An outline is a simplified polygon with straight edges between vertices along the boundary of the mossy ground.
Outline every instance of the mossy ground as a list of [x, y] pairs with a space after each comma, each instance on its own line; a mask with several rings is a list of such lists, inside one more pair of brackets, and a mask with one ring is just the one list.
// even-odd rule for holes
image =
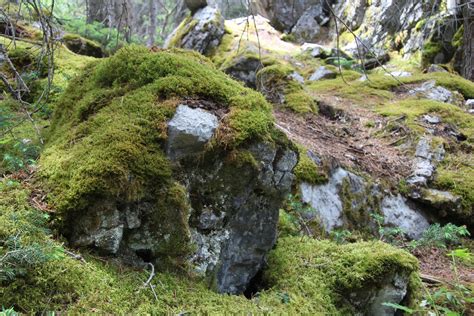
[[[341, 303], [341, 297], [346, 293], [357, 289], [364, 285], [382, 281], [383, 276], [394, 271], [416, 272], [417, 264], [415, 259], [403, 251], [379, 242], [366, 243], [338, 246], [330, 242], [290, 237], [280, 239], [277, 248], [270, 254], [269, 267], [265, 274], [265, 282], [269, 287], [250, 300], [242, 296], [220, 295], [208, 289], [205, 282], [190, 275], [180, 275], [169, 273], [157, 273], [152, 280], [157, 296], [156, 300], [149, 287], [142, 287], [149, 275], [150, 271], [136, 270], [115, 264], [89, 254], [83, 254], [84, 260], [80, 261], [61, 251], [47, 260], [29, 266], [12, 280], [2, 280], [0, 284], [0, 300], [5, 308], [14, 307], [15, 311], [27, 313], [52, 311], [66, 313], [136, 314], [221, 313], [245, 314], [250, 313], [276, 313], [293, 314], [298, 313], [323, 315], [330, 311], [338, 315], [352, 308]], [[22, 232], [22, 245], [39, 244], [45, 249], [62, 249], [62, 244], [53, 240], [45, 226], [45, 214], [29, 205], [30, 190], [20, 184], [4, 179], [0, 184], [0, 202], [2, 226], [0, 233], [2, 239]], [[5, 248], [0, 248], [0, 255], [4, 255]]]

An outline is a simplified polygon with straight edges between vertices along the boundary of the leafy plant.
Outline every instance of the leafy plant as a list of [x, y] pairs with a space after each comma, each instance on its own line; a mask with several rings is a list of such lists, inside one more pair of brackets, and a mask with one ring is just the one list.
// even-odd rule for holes
[[[39, 147], [32, 144], [30, 140], [24, 139], [22, 140], [15, 140], [13, 146], [4, 151], [2, 159], [2, 163], [6, 171], [12, 172], [17, 171], [23, 169], [28, 166], [35, 164], [37, 158], [39, 154]], [[13, 142], [7, 139], [0, 141], [0, 147], [8, 147], [9, 143]]]
[[406, 239], [405, 236], [405, 232], [401, 228], [397, 227], [389, 227], [385, 226], [384, 222], [384, 218], [382, 215], [375, 213], [370, 214], [376, 223], [378, 227], [378, 232], [380, 240], [389, 243], [399, 245], [403, 243]]
[[459, 244], [462, 237], [466, 237], [470, 235], [470, 234], [465, 225], [461, 226], [457, 226], [453, 224], [449, 223], [443, 226], [437, 223], [432, 225], [425, 231], [420, 239], [416, 241], [412, 241], [409, 245], [413, 248], [422, 247], [429, 247], [446, 248], [446, 247]]
[[331, 239], [335, 241], [338, 244], [342, 244], [347, 243], [349, 238], [352, 237], [352, 233], [350, 231], [346, 230], [333, 230], [330, 234]]
[[285, 210], [288, 217], [291, 222], [298, 227], [299, 232], [312, 237], [313, 233], [309, 226], [310, 222], [314, 221], [313, 213], [315, 213], [314, 209], [310, 206], [300, 200], [297, 196], [290, 194], [288, 197], [287, 202], [285, 206]]
[[0, 316], [15, 316], [19, 314], [14, 310], [14, 308], [12, 307], [7, 309], [3, 307], [2, 306], [2, 310], [0, 312]]

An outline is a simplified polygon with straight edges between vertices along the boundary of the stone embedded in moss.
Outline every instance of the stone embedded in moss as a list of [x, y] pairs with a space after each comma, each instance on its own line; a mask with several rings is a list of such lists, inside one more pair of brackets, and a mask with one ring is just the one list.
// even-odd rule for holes
[[[269, 257], [268, 264], [270, 268], [265, 271], [264, 279], [272, 289], [283, 288], [288, 298], [288, 305], [301, 313], [324, 314], [352, 314], [356, 311], [376, 315], [372, 312], [384, 310], [379, 300], [389, 291], [397, 294], [390, 297], [391, 303], [400, 304], [411, 302], [413, 307], [419, 293], [417, 279], [418, 264], [416, 258], [406, 252], [380, 242], [372, 242], [341, 245], [337, 245], [328, 241], [318, 241], [310, 239], [301, 240], [301, 237], [287, 237], [279, 240], [276, 248]], [[390, 308], [386, 312], [394, 312]]]
[[198, 10], [192, 16], [185, 19], [172, 33], [167, 40], [165, 47], [170, 48], [174, 47], [194, 50], [207, 56], [211, 55], [220, 44], [225, 32], [224, 29], [224, 19], [218, 9], [208, 6], [207, 6]]
[[66, 47], [75, 53], [81, 55], [89, 56], [99, 58], [105, 57], [105, 53], [99, 44], [91, 40], [87, 39], [75, 34], [66, 34], [63, 38], [64, 43]]

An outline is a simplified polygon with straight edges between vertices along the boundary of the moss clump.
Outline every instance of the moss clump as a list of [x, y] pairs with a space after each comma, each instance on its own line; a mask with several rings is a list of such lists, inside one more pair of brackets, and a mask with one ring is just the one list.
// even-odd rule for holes
[[445, 72], [434, 72], [436, 73], [416, 74], [412, 76], [394, 79], [393, 77], [382, 74], [377, 74], [369, 75], [370, 81], [364, 84], [371, 88], [382, 90], [390, 90], [405, 84], [419, 83], [430, 80], [435, 80], [437, 85], [443, 86], [443, 87], [460, 92], [466, 99], [474, 98], [474, 83], [461, 77], [458, 75]]
[[463, 218], [469, 218], [473, 211], [474, 205], [474, 181], [473, 183], [474, 167], [472, 164], [472, 153], [468, 150], [464, 150], [462, 146], [472, 146], [474, 143], [474, 122], [471, 115], [454, 105], [423, 99], [420, 100], [408, 99], [403, 101], [386, 104], [378, 109], [379, 113], [386, 116], [406, 116], [406, 123], [416, 135], [422, 135], [426, 132], [423, 127], [417, 124], [417, 119], [423, 115], [430, 113], [441, 117], [444, 123], [447, 123], [457, 127], [461, 133], [466, 136], [465, 145], [448, 144], [450, 148], [444, 161], [441, 162], [437, 169], [437, 174], [435, 180], [435, 185], [441, 189], [447, 189], [462, 197], [463, 210], [461, 216]]
[[433, 63], [437, 55], [442, 52], [443, 48], [442, 44], [438, 42], [430, 41], [429, 41], [423, 46], [422, 55], [422, 65], [426, 67]]
[[[283, 289], [287, 300], [287, 304], [298, 313], [331, 314], [353, 314], [357, 309], [350, 305], [346, 299], [353, 293], [367, 290], [370, 285], [376, 286], [384, 283], [388, 277], [397, 273], [415, 278], [418, 267], [416, 258], [406, 252], [380, 242], [369, 242], [341, 245], [337, 245], [328, 241], [318, 241], [311, 239], [301, 240], [301, 237], [288, 237], [280, 239], [276, 248], [269, 256], [268, 264], [270, 268], [265, 273], [265, 279], [273, 288]], [[409, 293], [416, 294], [416, 288], [409, 288]], [[414, 296], [406, 299], [414, 301]]]
[[64, 35], [63, 39], [65, 46], [76, 54], [90, 56], [100, 58], [106, 56], [102, 48], [99, 43], [93, 41], [82, 37], [76, 34], [68, 34]]
[[[173, 115], [180, 98], [205, 99], [215, 103], [229, 112], [216, 135], [212, 145], [230, 149], [236, 148], [250, 140], [262, 140], [273, 141], [273, 120], [270, 106], [260, 94], [244, 87], [213, 67], [209, 60], [197, 54], [180, 51], [164, 51], [154, 54], [144, 47], [130, 46], [119, 51], [115, 56], [92, 64], [74, 82], [64, 94], [57, 107], [48, 136], [48, 142], [40, 162], [41, 167], [40, 174], [50, 192], [51, 202], [59, 212], [71, 218], [97, 201], [110, 199], [124, 203], [140, 202], [144, 197], [168, 195], [173, 183], [171, 166], [163, 152], [167, 122]], [[185, 207], [177, 207], [178, 213], [184, 216]], [[179, 224], [185, 231], [185, 225]]]
[[287, 108], [297, 113], [303, 114], [306, 113], [317, 113], [318, 110], [316, 101], [311, 95], [306, 92], [302, 85], [291, 78], [291, 74], [295, 71], [290, 65], [275, 64], [262, 68], [257, 74], [257, 81], [258, 89], [266, 95], [268, 99], [277, 104], [282, 104], [284, 108]]
[[299, 156], [300, 158], [294, 170], [294, 174], [299, 182], [306, 182], [310, 184], [315, 184], [315, 185], [324, 183], [328, 181], [327, 174], [310, 158], [308, 154], [308, 150], [302, 146], [298, 146]]

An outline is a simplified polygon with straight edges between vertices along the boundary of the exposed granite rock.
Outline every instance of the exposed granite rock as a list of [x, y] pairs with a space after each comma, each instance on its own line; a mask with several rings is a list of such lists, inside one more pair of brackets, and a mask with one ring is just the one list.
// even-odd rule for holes
[[198, 10], [207, 6], [207, 0], [185, 0], [185, 3], [188, 8], [191, 12], [193, 14]]
[[436, 85], [436, 80], [430, 80], [413, 89], [408, 93], [415, 95], [421, 96], [425, 98], [440, 102], [442, 102], [454, 104], [458, 104], [459, 97], [456, 97], [454, 93], [447, 89], [443, 87]]
[[210, 54], [220, 43], [225, 32], [224, 29], [224, 19], [218, 9], [207, 6], [198, 10], [197, 10], [193, 16], [191, 21], [184, 21], [168, 38], [165, 44], [165, 48], [176, 47], [198, 51], [200, 53], [204, 55]]
[[446, 72], [448, 71], [441, 66], [436, 64], [432, 64], [428, 67], [427, 72], [429, 73], [442, 72]]
[[370, 288], [367, 287], [359, 292], [350, 293], [348, 298], [352, 305], [356, 306], [360, 310], [367, 310], [366, 315], [389, 316], [395, 315], [396, 309], [381, 304], [388, 302], [397, 304], [401, 303], [407, 294], [409, 279], [409, 275], [406, 273], [393, 273], [387, 276], [384, 283]]
[[315, 58], [324, 58], [322, 59], [329, 57], [331, 53], [329, 48], [326, 47], [318, 44], [310, 43], [305, 43], [301, 46], [301, 50], [304, 52], [310, 52], [311, 56]]
[[323, 8], [322, 4], [319, 5], [311, 6], [303, 13], [296, 23], [292, 28], [291, 33], [297, 40], [302, 42], [305, 41], [313, 42], [317, 40], [320, 30], [320, 25], [326, 24], [329, 19], [325, 16], [323, 12]]
[[385, 224], [401, 228], [410, 239], [419, 239], [423, 233], [429, 226], [429, 222], [420, 211], [412, 208], [407, 204], [407, 200], [400, 195], [394, 196], [386, 196], [382, 201], [381, 206], [381, 210], [384, 215]]
[[310, 76], [309, 81], [315, 81], [325, 79], [332, 79], [336, 78], [337, 74], [323, 66], [321, 66]]
[[[329, 232], [337, 228], [343, 227], [347, 219], [344, 213], [344, 202], [342, 197], [345, 193], [353, 196], [345, 198], [350, 199], [350, 211], [356, 211], [363, 205], [368, 204], [364, 195], [366, 191], [366, 182], [360, 177], [341, 168], [337, 168], [332, 173], [327, 184], [321, 185], [313, 185], [306, 183], [302, 183], [300, 188], [302, 201], [308, 204], [314, 209], [314, 213], [307, 215], [311, 218], [317, 217], [321, 222], [324, 229]], [[348, 190], [350, 192], [344, 192], [344, 189]]]
[[435, 169], [435, 164], [431, 161], [433, 160], [433, 156], [431, 148], [431, 141], [427, 138], [422, 138], [417, 145], [416, 150], [414, 162], [413, 161], [412, 173], [408, 179], [407, 178], [407, 183], [414, 186], [426, 186], [428, 182], [432, 180]]
[[297, 162], [297, 154], [289, 149], [281, 149], [270, 143], [255, 143], [245, 149], [255, 158], [256, 165], [237, 168], [229, 163], [225, 163], [214, 155], [207, 158], [205, 163], [198, 166], [190, 164], [185, 175], [191, 203], [193, 209], [190, 220], [191, 225], [194, 229], [192, 236], [198, 246], [196, 254], [191, 260], [204, 275], [213, 275], [213, 285], [218, 292], [229, 293], [242, 293], [263, 264], [265, 256], [275, 243], [279, 209], [283, 200], [289, 192], [294, 178], [292, 171]]
[[179, 105], [175, 115], [168, 125], [167, 154], [172, 160], [180, 159], [180, 158], [201, 152], [204, 148], [205, 144], [211, 139], [219, 123], [217, 117], [210, 113], [200, 109], [193, 109], [183, 105]]
[[231, 76], [235, 79], [245, 83], [245, 85], [252, 88], [256, 88], [256, 74], [263, 66], [261, 61], [258, 57], [258, 55], [255, 56], [243, 54], [237, 56], [222, 70]]

